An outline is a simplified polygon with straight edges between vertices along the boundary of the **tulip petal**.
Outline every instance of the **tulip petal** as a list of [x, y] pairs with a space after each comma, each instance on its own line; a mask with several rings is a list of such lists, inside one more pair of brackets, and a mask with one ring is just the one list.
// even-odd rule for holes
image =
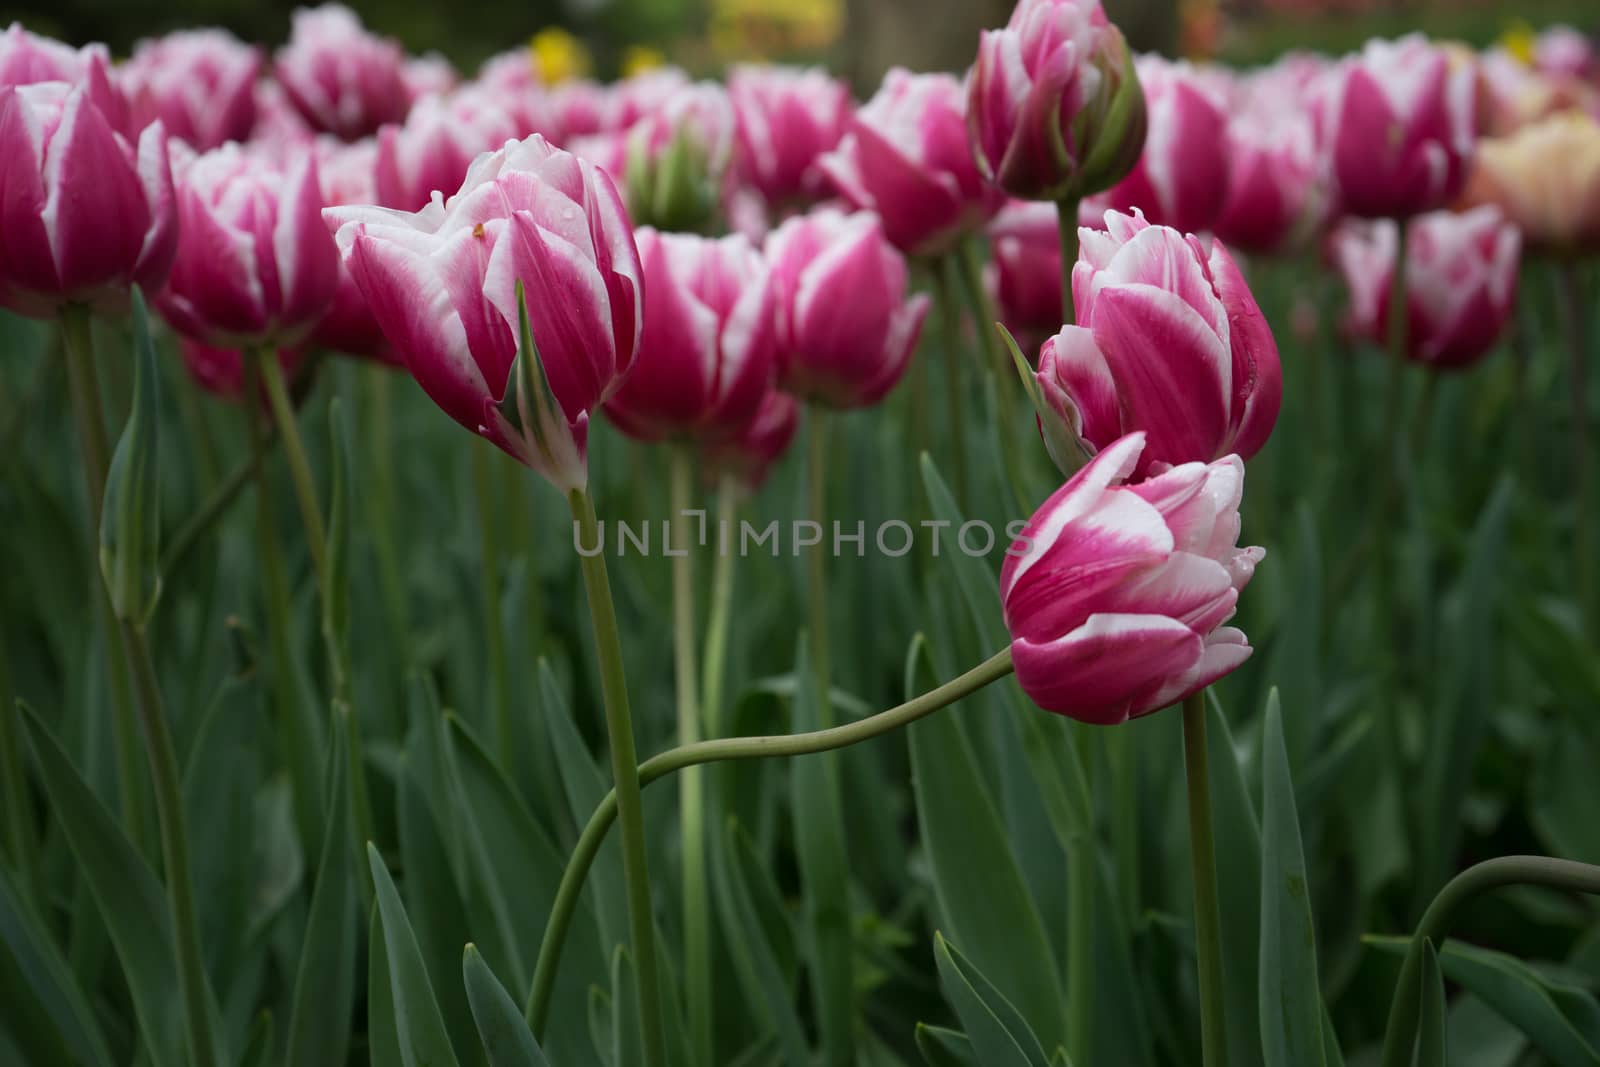
[[127, 277], [141, 250], [151, 220], [129, 152], [99, 109], [91, 105], [80, 87], [69, 95], [59, 124], [47, 146], [44, 159], [44, 183], [49, 192], [40, 218], [50, 239], [62, 294], [69, 298]]
[[1121, 435], [1121, 414], [1116, 382], [1092, 332], [1084, 327], [1068, 326], [1045, 344], [1037, 377], [1044, 394], [1058, 410], [1075, 434], [1095, 452]]
[[1231, 627], [1222, 627], [1207, 637], [1200, 655], [1192, 667], [1172, 679], [1150, 698], [1150, 712], [1186, 699], [1229, 674], [1249, 659], [1253, 651], [1242, 632]]
[[1168, 617], [1123, 614], [1096, 614], [1072, 633], [1053, 641], [1035, 642], [1019, 637], [1012, 644], [1017, 681], [1039, 707], [1096, 725], [1112, 725], [1156, 709], [1171, 701], [1151, 704], [1152, 697], [1164, 692], [1163, 683], [1172, 676], [1188, 677], [1203, 659], [1206, 650], [1201, 638], [1185, 625]]

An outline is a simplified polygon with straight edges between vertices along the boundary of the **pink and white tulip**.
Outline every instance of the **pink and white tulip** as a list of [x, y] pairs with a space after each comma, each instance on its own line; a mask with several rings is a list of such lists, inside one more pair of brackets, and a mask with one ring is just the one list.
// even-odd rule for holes
[[223, 30], [201, 30], [175, 33], [140, 43], [119, 73], [139, 127], [161, 119], [169, 135], [200, 151], [249, 138], [256, 121], [255, 86], [264, 60], [260, 49], [247, 45]]
[[932, 255], [946, 251], [967, 234], [978, 229], [1006, 203], [1004, 194], [982, 178], [966, 144], [966, 100], [960, 81], [946, 74], [914, 74], [898, 68], [889, 71], [878, 93], [855, 113], [838, 148], [820, 158], [819, 165], [842, 195], [856, 207], [876, 212], [891, 243], [909, 255]]
[[1082, 197], [1106, 189], [1126, 175], [1137, 159], [1144, 136], [1144, 110], [1126, 44], [1119, 30], [1108, 21], [1099, 0], [1020, 0], [1006, 28], [983, 33], [969, 85], [968, 119], [972, 152], [984, 174], [1010, 194], [1023, 199], [1057, 200]]
[[907, 299], [908, 270], [905, 260], [886, 239], [880, 220], [869, 212], [846, 215], [826, 207], [786, 221], [769, 238], [766, 251], [771, 264], [778, 304], [779, 387], [808, 401], [841, 408], [869, 406], [882, 398], [900, 379], [910, 359], [930, 304], [925, 293]]
[[1145, 432], [1138, 469], [1141, 476], [1171, 465], [1211, 461], [1233, 453], [1247, 460], [1263, 447], [1275, 424], [1282, 395], [1281, 366], [1272, 332], [1225, 246], [1148, 224], [1140, 217], [1108, 213], [1108, 233], [1080, 229], [1081, 257], [1074, 269], [1072, 281], [1077, 325], [1067, 327], [1044, 345], [1036, 378], [1050, 409], [1090, 455], [1133, 431]]
[[[552, 147], [537, 135], [478, 158], [454, 197], [439, 197], [418, 213], [354, 206], [329, 208], [325, 214], [347, 264], [387, 336], [425, 392], [449, 415], [567, 491], [586, 484], [586, 432], [591, 414], [616, 392], [638, 349], [643, 316], [643, 272], [626, 213], [610, 180], [592, 164]], [[558, 411], [547, 412], [541, 398], [507, 391], [519, 343], [518, 282], [524, 286], [533, 342]]]
[[844, 133], [853, 105], [848, 87], [822, 70], [746, 65], [736, 67], [727, 80], [737, 129], [736, 170], [743, 181], [758, 190], [770, 205], [817, 198], [826, 188], [826, 179], [816, 166], [819, 157], [837, 146]]
[[772, 388], [763, 398], [754, 415], [726, 439], [708, 442], [703, 449], [703, 455], [711, 469], [729, 473], [750, 489], [759, 487], [776, 461], [787, 451], [796, 436], [799, 422], [799, 402], [790, 394]]
[[456, 89], [460, 83], [460, 76], [449, 60], [438, 52], [429, 52], [422, 55], [407, 58], [402, 69], [402, 79], [410, 99], [414, 103], [425, 96], [446, 94]]
[[627, 435], [644, 440], [678, 439], [709, 440], [730, 437], [748, 424], [772, 386], [776, 356], [775, 307], [769, 271], [760, 252], [744, 237], [709, 238], [639, 229], [636, 237], [648, 299], [637, 356], [628, 377], [606, 406], [606, 413]]
[[374, 175], [377, 204], [413, 212], [428, 204], [434, 192], [448, 193], [458, 188], [472, 161], [480, 154], [494, 150], [517, 135], [517, 123], [486, 91], [466, 89], [444, 96], [427, 96], [418, 101], [402, 125], [386, 125], [378, 133]]
[[163, 316], [183, 335], [216, 348], [291, 347], [306, 337], [330, 305], [337, 287], [338, 263], [335, 248], [320, 218], [323, 201], [316, 159], [310, 151], [295, 152], [283, 161], [231, 143], [177, 165], [176, 174], [180, 241], [168, 283], [156, 302]]
[[132, 144], [96, 102], [105, 86], [93, 80], [93, 70], [104, 73], [101, 59], [91, 56], [89, 75], [74, 84], [58, 81], [0, 86], [0, 295], [0, 305], [30, 317], [54, 317], [68, 303], [115, 310], [125, 309], [131, 285], [159, 288], [172, 263], [177, 237], [177, 217], [166, 135], [160, 122], [148, 126]]
[[1447, 206], [1460, 194], [1470, 169], [1474, 147], [1474, 73], [1469, 65], [1454, 61], [1450, 53], [1416, 34], [1396, 41], [1371, 40], [1360, 54], [1349, 59], [1331, 97], [1329, 129], [1334, 172], [1341, 208], [1348, 214], [1365, 218], [1404, 218]]
[[1039, 707], [1089, 724], [1112, 725], [1171, 706], [1227, 675], [1248, 659], [1252, 651], [1243, 631], [1223, 625], [1234, 613], [1238, 597], [1266, 553], [1260, 548], [1238, 548], [1245, 465], [1234, 455], [1210, 463], [1188, 462], [1133, 485], [1125, 483], [1142, 466], [1146, 435], [1136, 432], [1113, 442], [1043, 504], [1008, 551], [999, 582], [1018, 683]]
[[384, 124], [403, 120], [412, 101], [405, 74], [406, 56], [398, 42], [369, 33], [354, 12], [341, 4], [329, 3], [313, 9], [299, 9], [294, 12], [289, 43], [276, 54], [275, 75], [300, 113], [316, 129], [351, 141], [373, 133]]
[[[1407, 316], [1407, 356], [1414, 361], [1441, 368], [1463, 367], [1475, 363], [1495, 347], [1513, 311], [1521, 242], [1519, 233], [1495, 206], [1484, 206], [1462, 213], [1438, 212], [1416, 218], [1409, 224], [1406, 262]], [[1333, 237], [1334, 256], [1350, 290], [1349, 328], [1357, 335], [1379, 345], [1387, 344], [1397, 229], [1388, 220], [1369, 223], [1346, 223]]]
[[1228, 195], [1230, 172], [1225, 102], [1189, 64], [1169, 61], [1156, 56], [1142, 56], [1135, 65], [1146, 102], [1148, 129], [1142, 153], [1132, 171], [1106, 194], [1110, 207], [1123, 211], [1139, 207], [1153, 224], [1169, 226], [1184, 232], [1201, 233], [1211, 229], [1220, 216]]
[[1236, 113], [1229, 123], [1226, 136], [1227, 159], [1230, 172], [1227, 195], [1212, 230], [1229, 245], [1251, 253], [1274, 254], [1306, 244], [1327, 223], [1333, 196], [1328, 154], [1320, 145], [1315, 117], [1292, 101], [1275, 105], [1263, 102]]
[[92, 103], [99, 109], [113, 129], [132, 139], [140, 132], [133, 127], [125, 92], [115, 81], [108, 53], [104, 45], [96, 43], [79, 48], [29, 32], [18, 23], [12, 23], [0, 37], [0, 87], [59, 82], [82, 86]]
[[1014, 201], [998, 214], [988, 227], [991, 247], [993, 287], [1001, 320], [1028, 350], [1060, 328], [1062, 319], [1062, 259], [1056, 206], [1042, 202]]

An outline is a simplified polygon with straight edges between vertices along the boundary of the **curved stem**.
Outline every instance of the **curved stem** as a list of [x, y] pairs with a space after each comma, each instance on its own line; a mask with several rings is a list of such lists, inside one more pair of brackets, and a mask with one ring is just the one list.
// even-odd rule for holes
[[1227, 1061], [1225, 1018], [1223, 996], [1220, 912], [1210, 795], [1206, 727], [1205, 690], [1186, 698], [1183, 705], [1184, 745], [1195, 914], [1202, 1029], [1202, 1064], [1206, 1067], [1223, 1067]]
[[268, 349], [258, 352], [257, 360], [262, 378], [288, 463], [307, 537], [309, 551], [317, 574], [319, 590], [326, 587], [326, 528], [323, 520], [316, 486], [302, 441], [279, 361], [275, 352]]
[[1515, 885], [1538, 886], [1600, 895], [1600, 866], [1539, 856], [1509, 856], [1484, 861], [1455, 876], [1434, 898], [1416, 928], [1399, 974], [1384, 1037], [1381, 1067], [1408, 1067], [1412, 1058], [1420, 996], [1420, 976], [1424, 943], [1430, 940], [1441, 949], [1455, 914], [1468, 900], [1490, 890]]
[[[683, 768], [721, 761], [798, 756], [831, 751], [875, 738], [910, 724], [961, 699], [1008, 675], [1013, 669], [1011, 651], [1009, 647], [959, 677], [905, 703], [856, 722], [802, 734], [712, 739], [660, 753], [637, 768], [640, 785], [648, 785]], [[547, 923], [526, 1010], [527, 1018], [538, 1036], [543, 1030], [567, 929], [591, 865], [617, 814], [617, 795], [613, 790], [601, 801], [586, 824], [568, 862]]]
[[1075, 305], [1072, 289], [1072, 273], [1079, 254], [1079, 240], [1078, 225], [1079, 201], [1075, 198], [1056, 202], [1061, 261], [1062, 325], [1075, 325]]
[[[624, 872], [630, 915], [631, 934], [638, 987], [641, 1036], [646, 1067], [662, 1067], [666, 1058], [656, 960], [656, 947], [643, 824], [639, 774], [619, 631], [603, 552], [579, 553], [599, 662], [615, 786], [612, 794], [622, 823]], [[591, 498], [585, 489], [574, 489], [568, 495], [569, 506], [578, 525], [582, 545], [599, 546], [598, 522]]]
[[[252, 455], [230, 472], [222, 482], [215, 487], [198, 508], [183, 524], [169, 542], [160, 559], [159, 573], [165, 578], [179, 570], [187, 561], [190, 553], [230, 509], [254, 476], [256, 461]], [[269, 428], [258, 431], [263, 446], [269, 445], [275, 438], [275, 433]]]

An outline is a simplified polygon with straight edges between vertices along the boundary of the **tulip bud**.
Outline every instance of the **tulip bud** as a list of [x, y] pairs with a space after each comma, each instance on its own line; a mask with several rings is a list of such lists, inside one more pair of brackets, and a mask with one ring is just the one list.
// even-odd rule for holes
[[746, 65], [734, 68], [727, 84], [736, 116], [737, 141], [736, 162], [742, 180], [752, 185], [771, 206], [815, 198], [826, 187], [826, 180], [816, 165], [819, 156], [835, 148], [842, 137], [853, 108], [848, 87], [821, 70]]
[[172, 33], [162, 38], [138, 42], [132, 57], [119, 71], [140, 127], [160, 118], [170, 136], [200, 151], [216, 147], [229, 140], [244, 141], [249, 137], [257, 117], [254, 87], [262, 65], [262, 52], [219, 29]]
[[1243, 632], [1223, 625], [1234, 613], [1238, 597], [1265, 553], [1261, 548], [1237, 548], [1245, 467], [1235, 455], [1211, 463], [1187, 462], [1137, 484], [1124, 484], [1142, 462], [1145, 434], [1135, 433], [1112, 442], [1037, 510], [1007, 553], [1000, 580], [1000, 592], [1019, 685], [1040, 708], [1091, 724], [1111, 725], [1161, 709], [1194, 694], [1239, 667], [1253, 652]]
[[426, 206], [435, 191], [448, 194], [458, 188], [472, 161], [480, 154], [494, 150], [517, 134], [516, 122], [489, 94], [468, 88], [445, 96], [427, 96], [418, 101], [401, 125], [387, 125], [379, 131], [372, 175], [379, 204], [412, 212]]
[[1015, 201], [997, 215], [988, 228], [992, 253], [994, 290], [1001, 319], [1030, 351], [1060, 327], [1062, 318], [1062, 258], [1057, 210], [1053, 205], [1039, 202]]
[[1111, 187], [1135, 167], [1146, 137], [1145, 101], [1131, 55], [1119, 30], [1107, 20], [1099, 0], [1020, 0], [1006, 29], [984, 32], [968, 87], [968, 129], [972, 152], [985, 176], [1015, 197], [1038, 200], [1079, 199]]
[[111, 604], [117, 617], [141, 628], [149, 618], [161, 593], [160, 556], [160, 447], [159, 378], [146, 308], [141, 292], [133, 290], [133, 333], [136, 351], [134, 388], [129, 416], [108, 471], [100, 532], [99, 560]]
[[402, 121], [413, 100], [405, 82], [405, 53], [397, 41], [370, 34], [353, 11], [338, 3], [327, 3], [313, 9], [299, 9], [294, 12], [289, 43], [277, 53], [274, 74], [296, 108], [313, 127], [350, 141], [375, 132], [383, 123]]
[[701, 232], [709, 229], [715, 217], [731, 152], [732, 112], [725, 90], [708, 83], [684, 89], [672, 96], [658, 114], [647, 116], [634, 125], [627, 136], [625, 168], [628, 208], [635, 223], [671, 232]]

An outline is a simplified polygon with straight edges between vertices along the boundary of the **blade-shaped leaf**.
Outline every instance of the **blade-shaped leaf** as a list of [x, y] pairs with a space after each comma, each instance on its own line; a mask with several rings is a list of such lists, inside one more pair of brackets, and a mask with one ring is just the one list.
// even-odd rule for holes
[[918, 1022], [915, 1029], [915, 1041], [918, 1049], [928, 1067], [975, 1067], [971, 1043], [964, 1034], [958, 1031]]
[[521, 1011], [492, 972], [474, 945], [468, 943], [463, 954], [463, 980], [489, 1067], [548, 1067], [548, 1062], [539, 1048]]
[[1263, 1063], [1258, 982], [1261, 936], [1261, 841], [1259, 823], [1242, 764], [1226, 718], [1213, 689], [1207, 698], [1209, 783], [1214, 819], [1214, 842], [1220, 899], [1228, 903], [1220, 909], [1223, 968], [1223, 992], [1230, 1067], [1249, 1067]]
[[975, 1059], [986, 1067], [1048, 1067], [1047, 1057], [1037, 1037], [1014, 1007], [973, 964], [936, 932], [934, 952], [942, 989], [955, 1011], [972, 1046]]
[[6, 1007], [0, 1026], [27, 1057], [26, 1063], [74, 1063], [85, 1067], [111, 1067], [112, 1057], [94, 1014], [56, 946], [17, 893], [8, 870], [0, 864], [0, 1000]]
[[431, 987], [416, 938], [391, 876], [375, 846], [368, 843], [368, 862], [373, 878], [389, 977], [397, 1045], [403, 1067], [456, 1067], [457, 1063], [437, 1000]]

